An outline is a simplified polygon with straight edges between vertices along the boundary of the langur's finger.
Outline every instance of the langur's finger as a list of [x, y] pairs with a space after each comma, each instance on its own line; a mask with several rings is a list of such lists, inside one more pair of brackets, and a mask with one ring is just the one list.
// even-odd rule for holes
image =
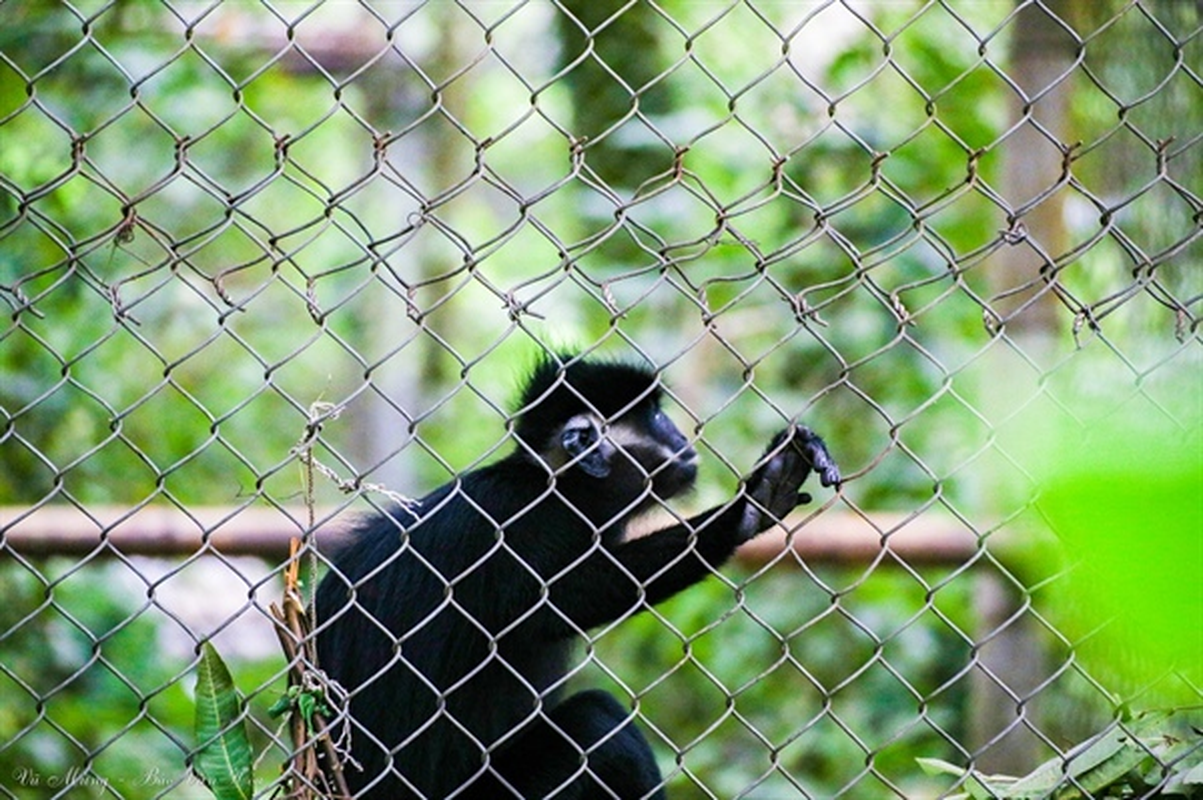
[[762, 506], [767, 508], [771, 502], [773, 490], [779, 481], [783, 466], [779, 457], [773, 457], [768, 460], [761, 469], [758, 474], [753, 477], [752, 484], [749, 488], [749, 493], [752, 499]]

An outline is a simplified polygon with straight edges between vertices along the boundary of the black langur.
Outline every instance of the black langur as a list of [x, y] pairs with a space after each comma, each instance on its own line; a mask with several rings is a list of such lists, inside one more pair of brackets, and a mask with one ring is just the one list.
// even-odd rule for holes
[[711, 574], [740, 545], [775, 524], [808, 496], [799, 489], [813, 469], [824, 486], [838, 485], [841, 475], [820, 437], [796, 424], [775, 435], [760, 463], [732, 501], [652, 534], [626, 539], [631, 518], [690, 488], [696, 477], [697, 452], [661, 409], [659, 378], [646, 368], [565, 358], [541, 362], [525, 387], [513, 431], [517, 449], [497, 462], [461, 476], [407, 507], [365, 518], [316, 591], [319, 665], [349, 693], [354, 765], [345, 774], [357, 798], [663, 798], [662, 779], [650, 748], [625, 706], [601, 690], [561, 697], [572, 645], [589, 629], [654, 605]]

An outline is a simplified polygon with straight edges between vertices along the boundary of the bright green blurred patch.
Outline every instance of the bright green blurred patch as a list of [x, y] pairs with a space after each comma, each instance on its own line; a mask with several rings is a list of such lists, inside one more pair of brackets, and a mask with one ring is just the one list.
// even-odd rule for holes
[[1081, 442], [1063, 442], [1050, 457], [1048, 479], [1037, 504], [1079, 565], [1071, 578], [1066, 632], [1083, 645], [1077, 649], [1089, 666], [1105, 666], [1143, 684], [1156, 679], [1173, 667], [1185, 671], [1197, 681], [1203, 671], [1203, 430], [1201, 414], [1183, 424], [1152, 407], [1110, 417], [1089, 427]]

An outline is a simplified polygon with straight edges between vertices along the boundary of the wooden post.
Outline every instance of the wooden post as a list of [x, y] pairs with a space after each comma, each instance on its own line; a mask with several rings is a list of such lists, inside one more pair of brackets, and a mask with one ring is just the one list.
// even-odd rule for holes
[[[1069, 152], [1066, 137], [1071, 73], [1079, 41], [1067, 28], [1074, 0], [1047, 0], [1029, 5], [1022, 1], [1014, 20], [1011, 56], [1007, 74], [1019, 88], [1013, 99], [1013, 118], [1019, 125], [1002, 143], [1004, 164], [1001, 191], [1011, 210], [1011, 246], [1002, 249], [990, 269], [992, 295], [990, 303], [1003, 334], [1037, 361], [1047, 351], [1058, 328], [1061, 306], [1050, 285], [1058, 279], [1053, 266], [1067, 239], [1063, 216], [1065, 168]], [[988, 773], [1025, 774], [1050, 755], [1024, 721], [1032, 719], [1034, 693], [1050, 672], [1035, 621], [1025, 612], [1022, 592], [997, 572], [982, 570], [976, 575], [978, 621], [976, 667], [972, 675], [969, 741], [976, 768]], [[982, 397], [994, 401], [991, 418], [1004, 419], [1011, 409], [996, 407], [1007, 400], [983, 386]], [[1020, 379], [1008, 373], [1006, 380]]]

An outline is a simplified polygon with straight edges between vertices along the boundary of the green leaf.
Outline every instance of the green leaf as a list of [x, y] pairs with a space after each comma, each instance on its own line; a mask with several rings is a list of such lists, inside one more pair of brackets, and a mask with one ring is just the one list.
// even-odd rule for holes
[[1203, 785], [1203, 763], [1195, 765], [1182, 775], [1181, 779], [1181, 783], [1185, 786], [1191, 787], [1199, 785]]
[[987, 800], [998, 797], [1007, 797], [1006, 789], [1015, 779], [1005, 776], [986, 776], [940, 759], [932, 758], [915, 758], [924, 773], [931, 775], [951, 775], [964, 779], [963, 787], [966, 792], [948, 798], [963, 797], [973, 800]]
[[210, 643], [206, 642], [202, 647], [197, 673], [195, 729], [197, 748], [192, 767], [218, 800], [249, 800], [253, 794], [252, 764], [253, 757], [242, 712], [242, 704], [229, 671], [225, 664]]
[[[1147, 760], [1159, 740], [1155, 734], [1165, 723], [1167, 715], [1160, 713], [1149, 713], [1123, 727], [1116, 726], [1094, 741], [1077, 748], [1065, 757], [1056, 757], [1045, 762], [1028, 774], [1010, 784], [1000, 795], [1013, 800], [1030, 800], [1055, 796], [1064, 800], [1082, 797], [1084, 789], [1089, 797], [1115, 786], [1131, 772]], [[1163, 763], [1168, 763], [1174, 759], [1162, 758]]]
[[964, 768], [941, 759], [933, 758], [920, 757], [915, 759], [917, 763], [925, 774], [932, 775], [940, 775], [944, 774], [959, 777], [967, 773]]

